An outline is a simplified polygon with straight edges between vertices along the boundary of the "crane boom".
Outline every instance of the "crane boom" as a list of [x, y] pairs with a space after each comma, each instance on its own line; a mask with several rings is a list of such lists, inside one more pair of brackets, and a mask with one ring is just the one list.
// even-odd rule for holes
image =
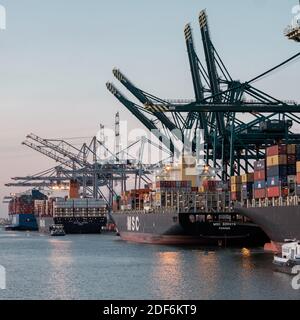
[[[199, 22], [201, 31], [202, 39], [206, 61], [211, 91], [213, 96], [215, 96], [213, 99], [214, 103], [219, 103], [222, 101], [222, 97], [219, 95], [221, 91], [220, 86], [216, 63], [214, 49], [211, 40], [210, 33], [208, 25], [208, 20], [207, 15], [205, 10], [202, 10], [199, 15]], [[225, 128], [224, 117], [223, 113], [219, 113], [216, 115], [218, 127], [221, 134], [225, 132]]]
[[74, 163], [71, 161], [70, 160], [66, 161], [67, 160], [55, 154], [54, 152], [43, 149], [42, 147], [34, 144], [28, 141], [23, 141], [22, 144], [44, 155], [64, 165], [73, 169], [74, 167]]
[[65, 149], [58, 146], [46, 139], [44, 139], [36, 135], [31, 133], [32, 134], [27, 135], [26, 139], [30, 139], [43, 145], [48, 148], [63, 155], [63, 156], [68, 158], [72, 161], [76, 163], [81, 166], [83, 166], [87, 164], [82, 160], [80, 159], [80, 155], [73, 153]]
[[[119, 69], [113, 69], [113, 73], [114, 75], [126, 88], [129, 91], [145, 106], [153, 105], [152, 101], [147, 98], [144, 93], [133, 84]], [[153, 115], [158, 118], [158, 119], [168, 130], [172, 131], [178, 129], [180, 129], [164, 114], [159, 112], [153, 111]]]
[[106, 85], [108, 90], [134, 115], [138, 120], [160, 140], [172, 153], [176, 152], [174, 145], [170, 139], [164, 135], [154, 123], [150, 120], [140, 111], [138, 109], [135, 104], [126, 98], [113, 84], [108, 82]]

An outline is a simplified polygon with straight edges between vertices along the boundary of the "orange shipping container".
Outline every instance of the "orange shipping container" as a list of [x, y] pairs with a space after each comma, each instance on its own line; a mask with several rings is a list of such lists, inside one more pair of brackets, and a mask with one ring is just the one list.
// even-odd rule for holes
[[231, 184], [239, 184], [243, 181], [242, 180], [241, 176], [232, 176], [230, 180], [231, 182]]
[[280, 187], [276, 186], [275, 187], [271, 187], [267, 188], [267, 197], [270, 198], [276, 198], [282, 196], [287, 196], [288, 194], [288, 190], [286, 188], [282, 188], [282, 190]]
[[268, 147], [267, 150], [267, 156], [269, 157], [277, 155], [283, 155], [287, 153], [287, 146], [285, 145], [274, 145], [276, 146]]
[[259, 171], [255, 171], [254, 174], [254, 181], [264, 181], [266, 179], [266, 175], [265, 170], [261, 170]]
[[250, 173], [242, 175], [242, 183], [246, 183], [253, 182], [254, 180], [254, 173]]
[[297, 171], [297, 173], [300, 173], [300, 161], [297, 161], [296, 165]]
[[292, 154], [296, 154], [296, 145], [294, 144], [289, 144], [291, 145], [287, 145], [287, 154], [294, 155]]
[[240, 201], [241, 197], [241, 193], [239, 192], [231, 192], [231, 200], [234, 201]]
[[261, 199], [266, 197], [266, 190], [264, 189], [258, 189], [254, 190], [254, 198], [257, 199]]
[[287, 163], [287, 155], [279, 155], [275, 156], [267, 157], [267, 167], [282, 165], [286, 165]]
[[299, 186], [300, 184], [300, 172], [298, 172], [296, 177], [296, 181]]
[[234, 193], [236, 192], [240, 192], [241, 190], [241, 184], [232, 184], [231, 187], [231, 192], [235, 192]]

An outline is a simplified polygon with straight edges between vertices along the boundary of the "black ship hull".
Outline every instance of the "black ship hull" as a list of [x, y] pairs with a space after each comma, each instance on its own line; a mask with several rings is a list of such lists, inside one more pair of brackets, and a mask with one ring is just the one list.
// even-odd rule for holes
[[245, 208], [237, 208], [236, 211], [245, 216], [249, 218], [262, 228], [277, 248], [288, 239], [300, 239], [300, 206], [277, 206], [275, 207], [267, 207]]
[[102, 228], [107, 225], [107, 219], [104, 215], [100, 217], [87, 217], [89, 218], [83, 217], [54, 217], [54, 223], [57, 224], [63, 225], [65, 230], [66, 234], [97, 234], [101, 233]]
[[117, 230], [123, 240], [134, 242], [153, 244], [180, 245], [200, 245], [249, 247], [258, 246], [262, 246], [269, 240], [265, 233], [256, 225], [250, 222], [240, 221], [236, 220], [236, 215], [226, 215], [226, 217], [230, 216], [230, 221], [220, 221], [220, 215], [210, 216], [211, 215], [183, 213], [142, 213], [120, 212], [112, 215], [117, 227]]

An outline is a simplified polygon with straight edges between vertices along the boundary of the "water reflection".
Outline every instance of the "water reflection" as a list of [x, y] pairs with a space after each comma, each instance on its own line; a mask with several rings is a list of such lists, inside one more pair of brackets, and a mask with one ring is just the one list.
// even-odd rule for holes
[[221, 275], [222, 270], [220, 264], [220, 262], [215, 251], [199, 251], [197, 258], [197, 272], [199, 275], [199, 285], [204, 289], [203, 292], [205, 292], [205, 296], [197, 297], [195, 298], [200, 299], [207, 299], [211, 298], [216, 295], [219, 289], [219, 286], [222, 285], [222, 273]]
[[[165, 252], [159, 252], [155, 253], [154, 258], [155, 261], [151, 277], [153, 280], [151, 287], [155, 295], [161, 297], [161, 299], [185, 299], [191, 296], [194, 291], [194, 299], [207, 299], [214, 296], [218, 292], [220, 283], [222, 285], [220, 260], [217, 257], [216, 252], [212, 251], [188, 250], [181, 250], [183, 251]], [[205, 295], [198, 296], [196, 292], [205, 292]]]
[[153, 282], [151, 286], [157, 296], [161, 296], [161, 299], [170, 299], [174, 298], [174, 293], [180, 291], [183, 274], [182, 263], [182, 253], [178, 252], [158, 252], [154, 254], [155, 263], [152, 276]]
[[50, 264], [49, 267], [49, 281], [48, 283], [50, 292], [53, 292], [54, 296], [53, 299], [72, 299], [74, 294], [74, 288], [70, 279], [72, 273], [72, 269], [73, 259], [71, 253], [71, 246], [72, 242], [70, 241], [54, 239], [49, 239], [50, 249], [50, 254], [48, 260]]
[[9, 270], [8, 289], [0, 291], [0, 299], [129, 299], [251, 299], [300, 299], [300, 291], [291, 289], [291, 279], [288, 275], [272, 272], [272, 262], [273, 256], [265, 253], [262, 249], [215, 249], [187, 248], [130, 244], [117, 241], [115, 236], [106, 235], [94, 236], [67, 236], [63, 238], [56, 238], [32, 233], [30, 237], [24, 233], [18, 233], [6, 238], [0, 230], [0, 262]]

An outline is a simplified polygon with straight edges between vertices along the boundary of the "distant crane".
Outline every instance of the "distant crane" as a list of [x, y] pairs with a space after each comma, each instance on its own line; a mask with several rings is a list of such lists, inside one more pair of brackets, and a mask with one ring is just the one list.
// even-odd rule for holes
[[[136, 189], [141, 187], [141, 182], [147, 184], [151, 182], [150, 176], [159, 164], [143, 164], [142, 161], [145, 144], [152, 142], [143, 138], [134, 142], [127, 147], [121, 150], [120, 139], [120, 117], [118, 112], [115, 119], [116, 133], [116, 153], [109, 150], [105, 143], [105, 134], [103, 129], [101, 141], [95, 137], [88, 143], [83, 143], [82, 147], [78, 148], [62, 139], [48, 139], [42, 138], [34, 134], [27, 135], [26, 139], [22, 144], [48, 157], [60, 164], [54, 167], [30, 176], [18, 177], [11, 178], [15, 182], [8, 183], [4, 186], [11, 187], [22, 187], [45, 188], [52, 190], [67, 190], [71, 181], [76, 181], [82, 188], [82, 197], [104, 198], [111, 209], [114, 196], [118, 195], [116, 188], [116, 183], [120, 182], [120, 191], [123, 192], [127, 190], [126, 183], [131, 177]], [[122, 155], [127, 154], [130, 159], [130, 149], [138, 145], [136, 144], [141, 143], [139, 155], [139, 159], [125, 160]], [[98, 147], [111, 155], [107, 159], [98, 159], [99, 151]], [[164, 149], [154, 144], [153, 145], [168, 154], [168, 150]], [[100, 154], [104, 154], [101, 149]], [[101, 190], [104, 186], [105, 190]]]
[[291, 25], [290, 25], [285, 29], [284, 33], [286, 37], [290, 40], [293, 40], [297, 42], [300, 42], [300, 0], [299, 1], [299, 5], [297, 10], [299, 11], [298, 15], [296, 15]]

